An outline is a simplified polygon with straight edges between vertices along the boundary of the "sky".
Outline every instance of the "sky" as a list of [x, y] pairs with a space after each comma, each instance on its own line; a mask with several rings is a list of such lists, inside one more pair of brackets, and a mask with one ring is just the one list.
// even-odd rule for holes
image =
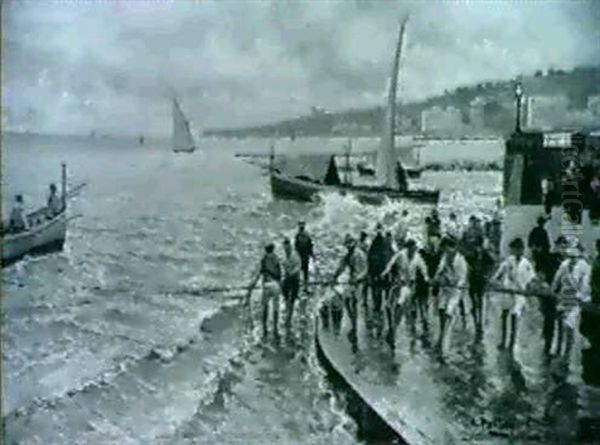
[[177, 96], [195, 131], [262, 124], [307, 114], [313, 105], [332, 111], [383, 105], [400, 21], [410, 13], [400, 75], [399, 100], [413, 102], [460, 86], [482, 81], [511, 79], [520, 74], [551, 67], [564, 69], [600, 63], [600, 1], [513, 0], [470, 1], [312, 0], [302, 1], [232, 0], [212, 1], [108, 0], [86, 1], [5, 0], [2, 4], [2, 125], [8, 130], [76, 134], [97, 133], [167, 135], [171, 128], [171, 97]]

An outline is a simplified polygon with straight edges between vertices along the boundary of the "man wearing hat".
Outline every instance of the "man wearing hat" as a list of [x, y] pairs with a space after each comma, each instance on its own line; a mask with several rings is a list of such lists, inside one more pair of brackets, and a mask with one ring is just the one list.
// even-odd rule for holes
[[278, 338], [279, 296], [281, 285], [281, 266], [280, 261], [277, 255], [274, 251], [275, 247], [273, 243], [268, 243], [265, 247], [265, 253], [261, 260], [249, 286], [245, 300], [245, 304], [249, 309], [251, 294], [259, 279], [262, 279], [262, 316], [263, 336], [266, 337], [268, 331], [267, 327], [269, 307], [269, 303], [272, 302], [273, 310], [273, 329], [274, 337]]
[[367, 259], [368, 264], [369, 284], [371, 290], [373, 305], [373, 314], [375, 326], [380, 334], [381, 322], [382, 295], [384, 288], [384, 280], [382, 274], [390, 258], [388, 255], [388, 250], [386, 246], [386, 241], [384, 236], [383, 225], [377, 222], [376, 229], [376, 234], [369, 249]]
[[62, 199], [58, 196], [57, 192], [56, 185], [52, 183], [49, 187], [49, 195], [47, 199], [47, 217], [52, 218], [57, 215], [63, 210], [62, 205]]
[[545, 264], [548, 260], [548, 256], [550, 249], [550, 239], [548, 233], [545, 228], [546, 218], [540, 215], [537, 220], [537, 226], [530, 231], [528, 238], [528, 246], [532, 254], [532, 258], [536, 266], [536, 268], [545, 269]]
[[23, 199], [22, 195], [19, 194], [15, 196], [15, 201], [12, 208], [10, 213], [9, 224], [9, 231], [14, 233], [26, 230], [28, 229], [28, 222], [26, 216], [25, 216]]
[[367, 275], [367, 263], [365, 255], [361, 249], [357, 247], [357, 242], [349, 233], [344, 238], [344, 244], [347, 250], [346, 254], [342, 258], [333, 276], [332, 282], [335, 287], [338, 278], [344, 271], [348, 270], [349, 276], [349, 283], [346, 289], [344, 303], [351, 322], [351, 330], [349, 334], [351, 340], [356, 338], [357, 314], [357, 298], [362, 292], [363, 283]]
[[501, 308], [501, 340], [498, 346], [500, 350], [505, 348], [508, 330], [508, 315], [510, 314], [511, 327], [509, 341], [509, 349], [513, 350], [517, 340], [518, 322], [526, 304], [525, 296], [514, 291], [525, 291], [530, 283], [535, 277], [534, 267], [528, 259], [523, 256], [524, 252], [524, 241], [520, 238], [515, 238], [509, 244], [510, 255], [502, 262], [492, 277], [491, 282], [498, 284], [502, 288], [511, 292], [498, 293], [497, 298]]
[[309, 269], [309, 264], [311, 257], [314, 261], [314, 255], [313, 242], [306, 230], [306, 225], [304, 221], [300, 221], [298, 224], [298, 231], [295, 237], [295, 248], [299, 256], [300, 256], [302, 272], [304, 281], [304, 288], [306, 293], [308, 293]]
[[440, 333], [438, 343], [439, 350], [443, 353], [448, 342], [451, 329], [456, 311], [460, 303], [464, 298], [467, 282], [468, 266], [466, 260], [458, 250], [457, 242], [452, 238], [445, 238], [442, 242], [442, 248], [443, 254], [433, 281], [439, 285], [438, 304], [438, 311], [440, 319]]
[[405, 248], [396, 252], [386, 267], [383, 275], [389, 274], [395, 265], [398, 271], [394, 285], [395, 291], [389, 299], [386, 308], [388, 322], [389, 336], [393, 338], [393, 333], [400, 321], [406, 309], [410, 306], [411, 312], [411, 327], [414, 331], [417, 314], [421, 317], [421, 321], [425, 330], [427, 326], [427, 307], [426, 309], [429, 279], [426, 265], [420, 253], [414, 240], [408, 239], [405, 244]]
[[282, 291], [286, 308], [285, 327], [287, 332], [290, 333], [295, 301], [297, 300], [299, 291], [300, 283], [301, 261], [299, 255], [293, 249], [289, 238], [285, 238], [283, 244], [285, 255], [282, 262], [283, 277], [282, 286]]
[[571, 241], [566, 251], [567, 258], [561, 264], [552, 283], [552, 289], [557, 297], [558, 330], [557, 355], [563, 352], [565, 357], [569, 359], [574, 340], [575, 332], [579, 327], [580, 311], [580, 302], [588, 302], [591, 298], [591, 290], [590, 286], [591, 276], [591, 268], [583, 257], [581, 248], [576, 241]]

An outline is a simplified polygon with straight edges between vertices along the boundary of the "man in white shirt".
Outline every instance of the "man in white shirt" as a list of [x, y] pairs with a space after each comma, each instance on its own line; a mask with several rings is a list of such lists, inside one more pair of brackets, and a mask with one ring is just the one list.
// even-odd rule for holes
[[9, 231], [14, 233], [23, 231], [28, 229], [28, 222], [24, 212], [24, 207], [23, 198], [20, 194], [15, 196], [15, 201], [11, 210], [9, 222]]
[[392, 341], [395, 335], [395, 331], [401, 320], [410, 297], [409, 276], [408, 268], [409, 264], [407, 253], [407, 249], [404, 247], [397, 250], [389, 260], [381, 274], [381, 278], [387, 281], [390, 285], [384, 304], [384, 309], [388, 328], [387, 337], [388, 341]]
[[[564, 345], [564, 356], [569, 360], [576, 330], [578, 330], [580, 317], [580, 302], [587, 302], [591, 300], [591, 267], [583, 257], [581, 250], [577, 247], [571, 247], [566, 250], [567, 258], [561, 264], [554, 278], [552, 285], [552, 289], [557, 297], [557, 308], [559, 324], [558, 331], [557, 354], [560, 355]], [[566, 336], [563, 336], [563, 332], [566, 332]]]
[[518, 328], [518, 322], [526, 304], [526, 300], [524, 296], [513, 291], [526, 291], [527, 287], [535, 276], [535, 272], [534, 268], [529, 260], [523, 256], [524, 250], [524, 241], [520, 238], [515, 238], [509, 243], [510, 255], [500, 265], [492, 277], [491, 282], [498, 285], [503, 288], [514, 292], [508, 292], [500, 293], [497, 297], [501, 307], [501, 341], [498, 345], [499, 349], [504, 349], [506, 344], [508, 316], [510, 314], [511, 325], [509, 345], [509, 349], [513, 350], [516, 343]]
[[408, 234], [409, 220], [409, 214], [408, 210], [404, 209], [401, 214], [400, 218], [399, 218], [395, 228], [395, 239], [398, 250], [402, 248], [405, 240], [406, 240]]
[[462, 238], [462, 230], [455, 213], [451, 212], [448, 220], [445, 225], [444, 230], [446, 236], [454, 238], [458, 240]]
[[351, 329], [348, 335], [351, 342], [356, 342], [357, 314], [357, 296], [362, 294], [362, 287], [367, 276], [368, 271], [366, 254], [361, 249], [357, 247], [357, 242], [351, 235], [347, 234], [344, 241], [347, 252], [341, 260], [333, 276], [332, 281], [335, 287], [338, 278], [344, 271], [348, 270], [349, 282], [344, 293], [344, 303], [351, 322]]
[[416, 328], [417, 317], [420, 318], [424, 333], [428, 330], [427, 305], [429, 286], [429, 279], [427, 267], [418, 249], [415, 241], [411, 239], [407, 241], [406, 248], [406, 257], [408, 264], [407, 270], [408, 272], [408, 283], [411, 294], [411, 328], [414, 333]]
[[464, 300], [464, 296], [466, 291], [468, 267], [465, 259], [458, 251], [456, 239], [451, 238], [445, 238], [442, 243], [444, 252], [433, 281], [440, 286], [438, 298], [438, 312], [440, 320], [440, 334], [438, 342], [439, 349], [443, 353], [446, 348], [446, 343], [449, 343], [449, 335], [455, 318], [455, 314], [461, 300]]

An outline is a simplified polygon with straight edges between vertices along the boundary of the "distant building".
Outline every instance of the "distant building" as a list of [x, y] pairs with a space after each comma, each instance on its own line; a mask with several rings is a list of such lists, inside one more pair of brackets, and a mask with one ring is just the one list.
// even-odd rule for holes
[[414, 119], [407, 115], [402, 115], [398, 114], [396, 117], [396, 131], [399, 132], [405, 132], [409, 131], [414, 130], [414, 123], [415, 125]]
[[444, 109], [438, 106], [434, 106], [422, 112], [421, 119], [421, 129], [422, 133], [430, 135], [449, 136], [460, 134], [464, 127], [461, 111], [457, 108], [453, 107], [448, 107]]
[[563, 126], [567, 120], [569, 101], [567, 97], [562, 96], [538, 96], [528, 97], [525, 102], [526, 106], [525, 115], [526, 116], [525, 123], [527, 127], [544, 130], [548, 130]]
[[594, 95], [588, 97], [587, 106], [588, 111], [589, 111], [595, 116], [600, 116], [600, 95]]
[[469, 121], [472, 128], [477, 129], [482, 129], [485, 125], [485, 108], [486, 100], [481, 97], [482, 96], [478, 96], [470, 102], [468, 111], [469, 115]]
[[374, 129], [369, 125], [352, 122], [341, 122], [333, 125], [331, 129], [331, 133], [335, 135], [349, 135], [347, 136], [359, 135], [372, 134]]

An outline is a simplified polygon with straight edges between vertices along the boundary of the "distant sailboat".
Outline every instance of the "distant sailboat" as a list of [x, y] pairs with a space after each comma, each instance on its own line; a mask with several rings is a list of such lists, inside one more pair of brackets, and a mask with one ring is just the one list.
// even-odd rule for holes
[[390, 188], [394, 188], [398, 187], [396, 175], [396, 163], [399, 157], [409, 177], [418, 177], [421, 171], [415, 167], [415, 159], [413, 147], [408, 147], [397, 154], [395, 150], [396, 120], [396, 100], [398, 84], [398, 76], [400, 61], [408, 18], [407, 16], [402, 23], [400, 28], [398, 42], [395, 53], [389, 87], [387, 106], [385, 114], [380, 148], [377, 157], [377, 164], [376, 173], [378, 183], [382, 186]]
[[188, 121], [183, 113], [179, 104], [175, 98], [173, 100], [173, 121], [172, 144], [173, 152], [185, 152], [190, 153], [195, 150], [195, 146]]

